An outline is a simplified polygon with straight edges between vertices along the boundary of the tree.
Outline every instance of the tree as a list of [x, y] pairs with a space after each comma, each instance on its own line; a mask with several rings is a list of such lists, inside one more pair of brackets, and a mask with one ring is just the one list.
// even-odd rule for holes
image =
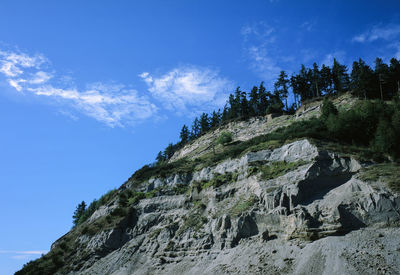
[[288, 110], [288, 106], [287, 101], [289, 84], [290, 82], [286, 73], [284, 72], [286, 71], [281, 71], [279, 76], [277, 80], [274, 85], [275, 89], [275, 90], [277, 94], [282, 101], [283, 97], [285, 100], [285, 106], [286, 110]]
[[209, 121], [208, 114], [207, 114], [203, 112], [200, 117], [200, 122], [199, 120], [200, 128], [200, 135], [202, 135], [208, 131], [210, 127], [210, 123]]
[[345, 65], [341, 65], [334, 57], [334, 60], [332, 70], [332, 79], [334, 90], [338, 93], [342, 93], [348, 90], [349, 86], [349, 77], [347, 73], [347, 68]]
[[249, 110], [250, 116], [255, 116], [259, 115], [259, 104], [258, 87], [256, 86], [254, 86], [251, 91], [249, 97], [250, 98], [249, 103]]
[[77, 207], [75, 211], [74, 210], [73, 218], [73, 222], [74, 226], [76, 226], [80, 224], [80, 220], [81, 218], [84, 214], [86, 210], [86, 204], [83, 200]]
[[329, 119], [328, 118], [331, 114], [336, 116], [338, 113], [338, 111], [334, 104], [330, 101], [326, 99], [324, 99], [321, 110], [321, 119], [325, 120]]
[[217, 112], [213, 111], [211, 118], [210, 125], [211, 128], [214, 128], [218, 126], [219, 124], [220, 126], [221, 120], [221, 115], [220, 108]]
[[180, 133], [180, 137], [181, 141], [180, 141], [182, 145], [186, 144], [189, 140], [189, 130], [187, 126], [185, 124], [182, 128]]
[[311, 71], [311, 81], [312, 85], [311, 86], [313, 91], [312, 95], [313, 97], [317, 97], [321, 96], [321, 92], [320, 90], [322, 85], [321, 84], [322, 80], [321, 77], [321, 73], [316, 63], [313, 63], [313, 68]]
[[157, 155], [156, 160], [158, 163], [161, 163], [165, 161], [166, 159], [166, 158], [163, 153], [163, 152], [160, 151]]
[[247, 119], [249, 116], [249, 103], [247, 99], [247, 96], [246, 92], [242, 92], [240, 96], [240, 115], [241, 119]]
[[167, 160], [169, 160], [174, 154], [176, 150], [175, 146], [171, 143], [169, 143], [169, 144], [164, 151], [164, 155]]
[[298, 108], [300, 104], [299, 103], [298, 97], [300, 94], [298, 82], [298, 79], [296, 75], [292, 75], [290, 79], [290, 85], [292, 88], [293, 96], [294, 94], [295, 107]]
[[230, 111], [228, 106], [227, 105], [226, 103], [224, 106], [224, 107], [221, 117], [221, 122], [224, 123], [229, 120], [229, 115]]
[[268, 106], [269, 106], [268, 94], [266, 91], [266, 89], [263, 84], [265, 83], [263, 82], [261, 82], [261, 83], [258, 90], [259, 91], [258, 94], [259, 102], [258, 106], [259, 111], [259, 115], [263, 116], [266, 114]]
[[325, 94], [331, 94], [332, 90], [332, 76], [331, 69], [323, 64], [320, 71], [321, 82], [320, 83], [320, 90], [325, 92]]
[[389, 82], [391, 93], [390, 92], [390, 97], [392, 97], [397, 94], [398, 97], [400, 97], [400, 63], [397, 59], [393, 58], [390, 60], [389, 73]]
[[388, 86], [387, 85], [389, 81], [389, 66], [385, 64], [381, 58], [376, 58], [375, 63], [375, 68], [374, 72], [375, 74], [375, 78], [378, 82], [379, 86], [380, 96], [381, 100], [383, 100], [390, 97], [389, 94], [390, 92], [387, 91]]
[[375, 81], [374, 74], [371, 68], [360, 58], [358, 62], [357, 61], [353, 62], [353, 66], [351, 74], [351, 87], [356, 94], [361, 97], [363, 95], [364, 99], [376, 97], [376, 85], [374, 85]]
[[200, 136], [200, 128], [201, 130], [200, 126], [199, 119], [196, 117], [191, 128], [191, 135], [190, 137], [192, 140]]

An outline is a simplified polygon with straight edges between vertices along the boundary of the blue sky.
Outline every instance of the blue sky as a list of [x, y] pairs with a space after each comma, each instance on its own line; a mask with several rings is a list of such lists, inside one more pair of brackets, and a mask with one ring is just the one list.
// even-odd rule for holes
[[139, 1], [37, 1], [1, 0], [0, 5], [0, 179], [1, 186], [0, 274], [11, 274], [29, 260], [36, 258], [49, 249], [51, 243], [71, 229], [73, 211], [81, 200], [89, 202], [113, 188], [117, 188], [138, 168], [153, 161], [156, 154], [170, 142], [176, 142], [182, 125], [191, 123], [195, 115], [222, 107], [229, 93], [239, 86], [246, 91], [264, 80], [269, 88], [281, 69], [291, 73], [297, 71], [302, 63], [309, 66], [314, 62], [331, 65], [334, 56], [342, 63], [351, 66], [352, 61], [360, 57], [372, 64], [377, 56], [387, 61], [392, 57], [400, 58], [400, 3], [396, 1], [355, 0], [351, 1], [289, 1], [285, 0], [219, 1], [197, 0], [189, 1], [155, 0]]

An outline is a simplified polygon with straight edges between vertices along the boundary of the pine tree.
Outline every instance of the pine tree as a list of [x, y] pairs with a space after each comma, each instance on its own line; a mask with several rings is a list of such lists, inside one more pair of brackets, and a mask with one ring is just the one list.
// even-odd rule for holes
[[266, 115], [267, 111], [268, 106], [269, 108], [269, 103], [268, 94], [265, 87], [263, 86], [264, 82], [261, 82], [261, 83], [258, 90], [259, 91], [258, 95], [259, 101], [258, 109], [259, 111], [259, 115], [263, 116]]
[[242, 92], [241, 94], [240, 101], [240, 115], [241, 119], [245, 119], [249, 118], [249, 103], [247, 99], [247, 95], [246, 92]]
[[213, 111], [211, 118], [210, 125], [211, 128], [214, 128], [220, 125], [221, 121], [221, 113], [219, 108], [217, 112]]
[[204, 113], [202, 113], [202, 115], [200, 117], [200, 135], [202, 135], [208, 131], [210, 127], [210, 123], [209, 121], [208, 114]]
[[286, 71], [281, 71], [279, 76], [277, 80], [274, 85], [276, 93], [282, 101], [282, 99], [285, 99], [285, 106], [286, 110], [288, 110], [288, 106], [287, 101], [289, 89], [289, 82], [290, 82], [286, 73], [284, 72]]
[[227, 105], [226, 103], [224, 106], [224, 107], [221, 117], [221, 122], [224, 123], [228, 121], [229, 119], [229, 115], [230, 111], [228, 106]]
[[358, 62], [357, 61], [353, 62], [353, 66], [351, 74], [351, 79], [350, 86], [355, 94], [356, 94], [360, 97], [364, 97], [364, 99], [377, 97], [376, 91], [377, 86], [373, 84], [376, 83], [372, 69], [360, 58]]
[[391, 94], [390, 92], [390, 97], [392, 97], [396, 94], [399, 98], [400, 96], [400, 63], [397, 59], [393, 58], [390, 60], [389, 73], [389, 79]]
[[297, 76], [293, 74], [290, 79], [290, 86], [291, 86], [294, 97], [295, 104], [295, 108], [298, 108], [300, 104], [299, 103], [298, 97], [300, 94], [299, 89], [298, 80]]
[[321, 92], [324, 91], [326, 95], [327, 94], [331, 94], [332, 90], [332, 76], [331, 69], [323, 64], [320, 71], [321, 81], [320, 88]]
[[196, 117], [191, 128], [191, 133], [190, 138], [191, 140], [195, 139], [200, 136], [200, 126], [199, 119]]
[[255, 116], [259, 115], [259, 108], [258, 110], [259, 105], [258, 88], [259, 87], [254, 86], [251, 91], [249, 97], [250, 97], [249, 104], [249, 110], [250, 116]]
[[376, 58], [375, 63], [375, 69], [374, 71], [375, 75], [375, 79], [378, 81], [379, 87], [381, 101], [385, 99], [390, 98], [390, 91], [387, 91], [388, 86], [387, 85], [389, 81], [389, 66], [385, 64], [381, 58]]
[[79, 225], [81, 217], [83, 216], [86, 210], [86, 204], [83, 200], [77, 207], [75, 211], [74, 210], [73, 218], [73, 222], [74, 226], [75, 226]]
[[189, 140], [189, 130], [187, 126], [185, 124], [182, 128], [180, 133], [180, 137], [181, 141], [180, 141], [182, 145], [186, 144]]
[[165, 161], [166, 159], [162, 151], [161, 151], [157, 154], [156, 161], [159, 163], [161, 163]]
[[313, 97], [317, 97], [321, 96], [321, 90], [320, 92], [321, 87], [321, 83], [322, 81], [321, 77], [321, 73], [317, 64], [315, 63], [313, 63], [313, 68], [311, 72], [311, 78], [313, 94], [312, 93]]
[[164, 155], [167, 160], [171, 159], [174, 154], [176, 150], [175, 146], [171, 143], [169, 143], [167, 147], [166, 147], [164, 151]]
[[349, 76], [347, 73], [347, 68], [345, 65], [341, 65], [334, 57], [334, 60], [332, 70], [332, 80], [334, 88], [334, 90], [338, 93], [342, 93], [348, 90], [349, 86]]

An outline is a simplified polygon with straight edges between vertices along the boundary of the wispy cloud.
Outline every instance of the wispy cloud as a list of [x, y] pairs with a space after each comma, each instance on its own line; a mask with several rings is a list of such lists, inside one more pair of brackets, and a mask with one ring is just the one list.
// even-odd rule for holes
[[400, 34], [400, 25], [396, 24], [391, 24], [385, 25], [379, 24], [374, 26], [368, 30], [353, 37], [352, 40], [354, 42], [364, 43], [368, 42], [372, 42], [378, 40], [390, 40], [396, 38], [398, 38]]
[[154, 76], [148, 72], [144, 72], [139, 75], [145, 82], [148, 86], [148, 90], [154, 98], [158, 99], [163, 106], [167, 109], [175, 112], [179, 114], [200, 112], [204, 111], [208, 111], [215, 107], [220, 107], [226, 101], [227, 95], [234, 87], [234, 83], [226, 78], [220, 76], [218, 71], [214, 69], [192, 66], [181, 66], [159, 76]]
[[315, 25], [316, 25], [316, 22], [314, 21], [306, 21], [300, 25], [300, 28], [305, 30], [309, 32], [313, 30]]
[[47, 251], [43, 250], [32, 250], [24, 251], [6, 250], [0, 250], [0, 254], [7, 255], [9, 256], [9, 258], [17, 260], [25, 260], [33, 257], [37, 257], [43, 254], [47, 253]]
[[245, 26], [240, 30], [244, 40], [244, 49], [251, 69], [259, 75], [264, 80], [269, 81], [275, 79], [281, 69], [277, 62], [279, 62], [276, 53], [277, 50], [275, 45], [276, 37], [276, 32], [275, 28], [264, 22], [260, 22]]
[[157, 107], [150, 100], [147, 96], [140, 95], [137, 91], [124, 85], [120, 85], [99, 83], [90, 84], [83, 88], [78, 88], [71, 84], [66, 83], [63, 76], [59, 77], [60, 81], [51, 81], [55, 73], [48, 69], [49, 65], [49, 61], [42, 55], [37, 54], [31, 56], [25, 53], [5, 51], [0, 51], [0, 73], [4, 75], [6, 82], [18, 92], [24, 93], [24, 92], [51, 99], [51, 101], [70, 106], [79, 112], [106, 124], [111, 127], [122, 126], [146, 119], [157, 113]]

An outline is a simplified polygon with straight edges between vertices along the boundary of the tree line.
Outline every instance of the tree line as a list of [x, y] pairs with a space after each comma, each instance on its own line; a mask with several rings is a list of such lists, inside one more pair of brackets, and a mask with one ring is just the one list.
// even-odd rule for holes
[[[184, 124], [180, 133], [180, 141], [175, 144], [169, 143], [165, 150], [159, 152], [156, 158], [156, 163], [160, 164], [170, 159], [174, 153], [185, 145], [203, 135], [209, 131], [234, 120], [245, 120], [252, 117], [263, 116], [272, 113], [293, 113], [306, 101], [314, 98], [350, 92], [361, 98], [368, 99], [374, 99], [389, 100], [400, 93], [400, 61], [393, 57], [389, 64], [385, 64], [381, 58], [376, 58], [374, 69], [361, 59], [353, 62], [352, 69], [348, 74], [348, 68], [334, 59], [332, 67], [323, 64], [320, 68], [316, 62], [310, 69], [301, 64], [300, 70], [289, 77], [285, 71], [281, 71], [273, 86], [274, 91], [267, 91], [263, 82], [258, 86], [254, 86], [249, 92], [243, 91], [238, 87], [233, 94], [230, 94], [224, 108], [208, 114], [204, 113], [194, 119], [190, 128]], [[287, 98], [291, 95], [294, 101], [289, 107]]]

